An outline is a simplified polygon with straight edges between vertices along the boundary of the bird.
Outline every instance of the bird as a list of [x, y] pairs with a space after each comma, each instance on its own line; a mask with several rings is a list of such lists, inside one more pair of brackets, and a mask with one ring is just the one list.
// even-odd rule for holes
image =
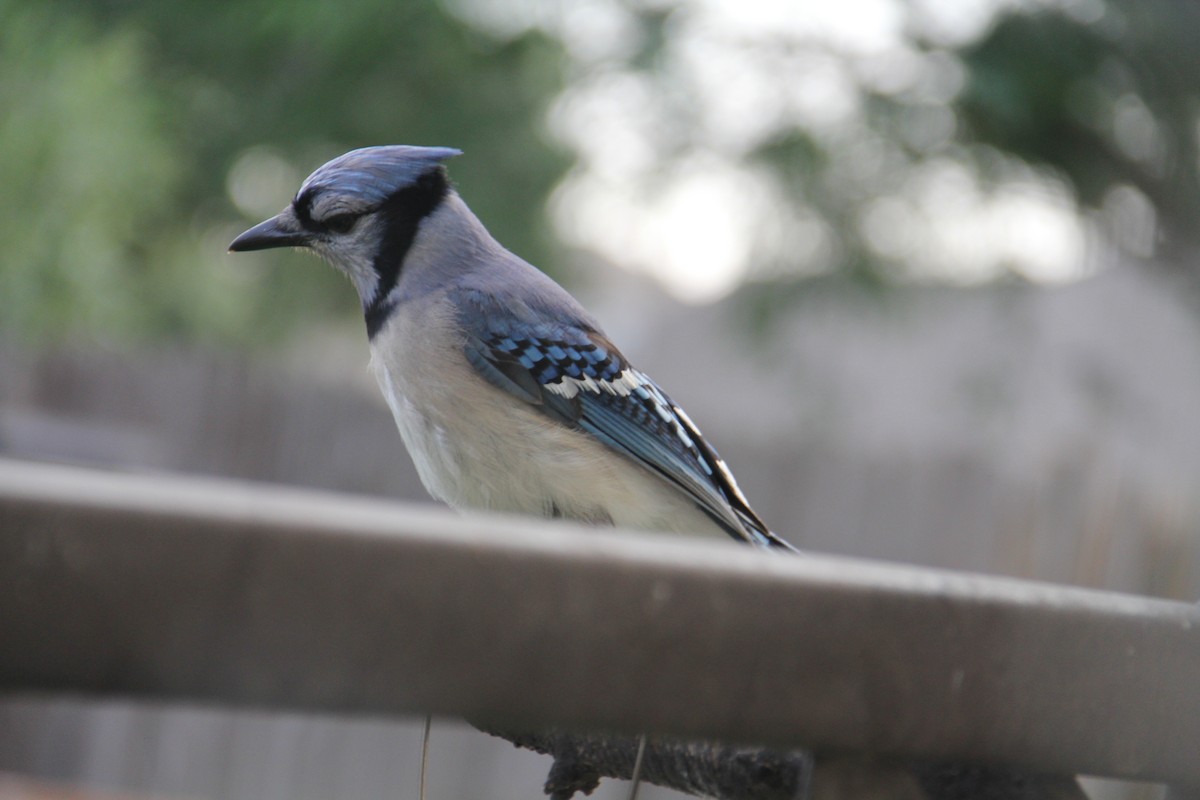
[[[330, 161], [309, 174], [285, 210], [238, 235], [228, 247], [232, 253], [293, 246], [316, 253], [348, 277], [361, 300], [373, 371], [424, 485], [431, 495], [457, 509], [500, 511], [645, 530], [722, 536], [771, 551], [800, 552], [770, 529], [750, 506], [727, 466], [690, 418], [648, 375], [634, 367], [582, 305], [550, 277], [498, 244], [451, 185], [445, 161], [462, 153], [455, 148], [391, 145], [356, 149]], [[929, 783], [931, 796], [982, 796], [987, 779], [974, 779], [966, 793], [935, 792], [937, 780], [948, 784], [967, 767], [936, 764], [916, 773]], [[635, 797], [646, 737], [639, 737], [630, 798]], [[428, 750], [430, 718], [426, 718], [422, 763]], [[1053, 796], [1084, 797], [1072, 780], [1070, 794]]]
[[370, 365], [427, 492], [450, 507], [569, 519], [586, 524], [726, 537], [770, 550], [794, 551], [751, 507], [726, 464], [681, 407], [617, 348], [596, 320], [570, 293], [541, 271], [503, 247], [466, 205], [449, 178], [446, 161], [462, 154], [455, 148], [387, 144], [352, 150], [325, 163], [308, 176], [284, 211], [243, 232], [228, 245], [231, 253], [288, 247], [311, 250], [349, 278], [361, 303], [371, 355]]

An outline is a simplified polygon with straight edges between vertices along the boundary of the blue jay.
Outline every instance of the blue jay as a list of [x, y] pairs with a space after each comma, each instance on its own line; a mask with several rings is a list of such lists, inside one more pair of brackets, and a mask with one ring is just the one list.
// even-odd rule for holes
[[598, 322], [569, 294], [545, 274], [500, 246], [452, 188], [443, 162], [461, 151], [437, 147], [383, 146], [354, 150], [328, 162], [307, 177], [287, 209], [236, 237], [228, 249], [241, 252], [286, 246], [308, 248], [349, 277], [361, 301], [371, 352], [371, 366], [427, 491], [454, 508], [512, 512], [648, 530], [725, 535], [756, 546], [793, 550], [769, 530], [748, 503], [723, 461], [682, 409], [646, 375], [633, 367], [603, 332]]

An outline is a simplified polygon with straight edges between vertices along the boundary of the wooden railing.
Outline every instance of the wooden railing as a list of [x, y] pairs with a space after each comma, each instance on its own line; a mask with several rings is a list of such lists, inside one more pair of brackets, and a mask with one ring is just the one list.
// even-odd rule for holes
[[830, 751], [1007, 764], [1049, 773], [1081, 773], [1200, 786], [1200, 609], [1191, 605], [1038, 583], [821, 556], [787, 557], [729, 544], [601, 531], [510, 517], [474, 516], [259, 485], [111, 473], [0, 460], [0, 693], [66, 692], [219, 702], [224, 705], [381, 714], [427, 712], [539, 725], [664, 734]]

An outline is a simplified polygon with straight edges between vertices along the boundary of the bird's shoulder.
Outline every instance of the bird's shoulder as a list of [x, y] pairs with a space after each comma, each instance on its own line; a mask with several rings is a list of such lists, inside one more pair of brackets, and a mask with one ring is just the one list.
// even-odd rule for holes
[[[479, 287], [466, 285], [452, 291], [451, 303], [457, 311], [465, 341], [464, 348], [468, 359], [486, 378], [536, 404], [545, 403], [546, 394], [564, 396], [564, 382], [569, 386], [574, 381], [609, 381], [618, 379], [629, 364], [624, 357], [599, 329], [598, 325], [572, 298], [569, 302], [552, 292], [530, 292], [528, 285], [518, 294], [505, 287]], [[569, 411], [562, 405], [560, 412]]]

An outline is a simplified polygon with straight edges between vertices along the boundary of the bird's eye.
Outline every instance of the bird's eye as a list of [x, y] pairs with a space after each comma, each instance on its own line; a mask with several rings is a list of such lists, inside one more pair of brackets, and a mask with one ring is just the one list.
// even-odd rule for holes
[[324, 221], [323, 225], [330, 231], [341, 234], [348, 232], [353, 228], [357, 220], [357, 215], [348, 213], [331, 216]]

